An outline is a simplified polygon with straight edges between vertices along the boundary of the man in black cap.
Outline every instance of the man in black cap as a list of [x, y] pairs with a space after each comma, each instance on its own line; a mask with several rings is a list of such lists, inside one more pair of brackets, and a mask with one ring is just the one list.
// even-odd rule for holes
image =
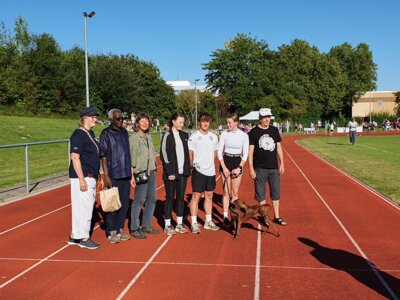
[[266, 204], [266, 184], [269, 183], [270, 193], [270, 197], [272, 201], [275, 218], [274, 221], [281, 225], [286, 225], [285, 220], [279, 216], [280, 186], [280, 174], [284, 174], [283, 152], [281, 146], [281, 137], [277, 128], [271, 125], [270, 124], [272, 113], [270, 108], [261, 108], [259, 112], [259, 124], [249, 132], [249, 164], [250, 176], [255, 182], [255, 196], [257, 201], [261, 204]]

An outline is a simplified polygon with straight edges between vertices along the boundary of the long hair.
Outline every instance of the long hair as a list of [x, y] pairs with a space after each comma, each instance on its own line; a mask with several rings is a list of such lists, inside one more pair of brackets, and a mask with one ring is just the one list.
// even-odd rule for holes
[[174, 120], [178, 120], [176, 119], [180, 117], [184, 118], [183, 114], [177, 112], [175, 113], [171, 116], [169, 122], [168, 120], [168, 125], [170, 129], [172, 128], [174, 124], [173, 123]]

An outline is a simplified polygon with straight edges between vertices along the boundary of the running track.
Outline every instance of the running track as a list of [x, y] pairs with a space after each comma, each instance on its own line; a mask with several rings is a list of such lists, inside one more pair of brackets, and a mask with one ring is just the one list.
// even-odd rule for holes
[[[256, 221], [245, 224], [238, 241], [233, 241], [228, 231], [210, 232], [203, 229], [201, 235], [185, 234], [168, 237], [164, 234], [151, 236], [144, 240], [132, 240], [112, 245], [107, 243], [103, 230], [99, 227], [100, 214], [97, 212], [97, 223], [93, 233], [93, 239], [101, 244], [101, 248], [93, 251], [65, 245], [70, 231], [70, 206], [69, 185], [0, 207], [0, 299], [284, 299], [398, 299], [400, 292], [400, 209], [315, 156], [295, 143], [295, 137], [285, 137], [283, 141], [286, 171], [282, 178], [281, 214], [288, 222], [288, 226], [280, 227], [281, 237], [277, 238], [272, 234], [261, 235]], [[157, 208], [153, 223], [154, 227], [159, 228], [163, 225], [161, 216], [164, 193], [160, 172], [158, 172]], [[253, 186], [246, 169], [243, 179], [240, 197], [253, 204]], [[214, 217], [217, 222], [221, 217], [221, 184], [219, 179], [215, 196]], [[201, 210], [200, 219], [205, 220]], [[190, 183], [187, 192], [190, 197]]]

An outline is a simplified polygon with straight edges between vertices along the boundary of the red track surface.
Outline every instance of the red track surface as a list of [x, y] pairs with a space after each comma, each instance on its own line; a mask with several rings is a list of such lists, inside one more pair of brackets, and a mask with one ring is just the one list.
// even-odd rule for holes
[[[284, 142], [286, 172], [282, 177], [281, 215], [288, 221], [288, 226], [280, 227], [281, 237], [277, 239], [273, 234], [260, 235], [256, 221], [245, 224], [238, 241], [233, 241], [228, 231], [210, 232], [203, 229], [201, 235], [185, 234], [168, 237], [164, 234], [151, 236], [144, 240], [132, 240], [112, 245], [107, 242], [102, 229], [98, 227], [94, 230], [93, 239], [101, 244], [101, 248], [93, 251], [66, 245], [70, 227], [69, 186], [61, 188], [0, 207], [0, 299], [7, 299], [185, 299], [375, 299], [398, 298], [400, 294], [400, 260], [399, 255], [400, 209], [365, 188], [295, 143], [295, 137], [285, 137]], [[158, 177], [158, 200], [153, 226], [162, 229], [162, 203], [165, 198], [160, 171]], [[245, 171], [240, 197], [249, 203], [253, 202], [253, 183]], [[214, 216], [217, 221], [221, 218], [221, 183], [218, 179], [214, 208]], [[191, 194], [190, 183], [186, 193]], [[204, 214], [200, 214], [200, 219], [204, 219]]]

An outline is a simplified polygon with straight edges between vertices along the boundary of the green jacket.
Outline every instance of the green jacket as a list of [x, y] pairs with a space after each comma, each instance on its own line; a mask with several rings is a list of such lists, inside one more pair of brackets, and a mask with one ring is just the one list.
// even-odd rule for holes
[[139, 132], [135, 132], [130, 136], [129, 140], [131, 159], [131, 166], [133, 167], [136, 174], [147, 169], [147, 173], [149, 174], [149, 172], [156, 169], [156, 155], [153, 143], [150, 135], [147, 135], [147, 142], [145, 136], [140, 136]]

